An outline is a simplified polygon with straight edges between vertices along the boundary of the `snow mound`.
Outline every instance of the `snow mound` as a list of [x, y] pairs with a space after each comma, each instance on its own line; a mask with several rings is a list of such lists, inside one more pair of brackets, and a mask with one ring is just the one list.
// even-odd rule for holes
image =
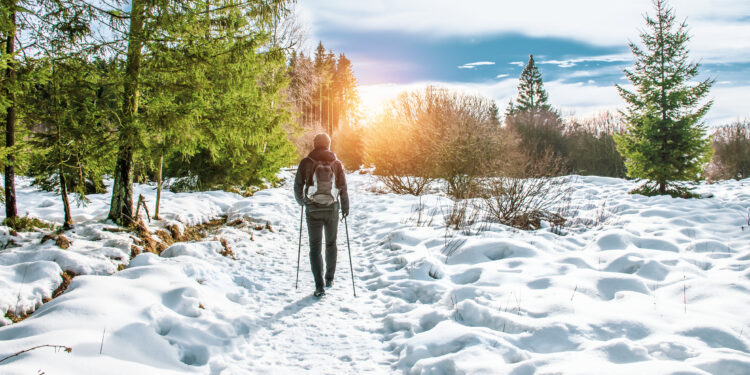
[[385, 320], [384, 337], [397, 359], [393, 367], [406, 374], [501, 373], [629, 374], [636, 371], [651, 374], [750, 373], [750, 341], [744, 331], [750, 330], [750, 318], [741, 312], [750, 309], [750, 271], [750, 230], [744, 227], [750, 201], [737, 199], [748, 195], [748, 180], [700, 186], [700, 193], [713, 193], [713, 198], [688, 200], [627, 194], [633, 184], [619, 179], [580, 176], [574, 180], [573, 205], [581, 217], [590, 217], [589, 226], [572, 227], [559, 237], [546, 229], [524, 233], [500, 226], [486, 226], [486, 231], [468, 235], [463, 231], [446, 230], [439, 219], [426, 226], [409, 220], [421, 203], [423, 212], [440, 211], [441, 198], [432, 196], [414, 197], [389, 195], [367, 196], [359, 207], [379, 207], [356, 230], [379, 235], [362, 243], [366, 253], [376, 260], [377, 273], [366, 281], [368, 288], [391, 306]]

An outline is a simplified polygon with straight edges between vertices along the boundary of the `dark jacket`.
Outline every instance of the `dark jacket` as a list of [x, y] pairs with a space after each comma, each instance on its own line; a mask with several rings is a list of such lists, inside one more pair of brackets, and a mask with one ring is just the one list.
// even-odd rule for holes
[[299, 164], [295, 178], [294, 189], [295, 198], [298, 204], [303, 205], [305, 201], [304, 193], [305, 189], [305, 184], [314, 164], [313, 160], [328, 162], [332, 162], [332, 168], [335, 174], [336, 188], [338, 189], [341, 202], [341, 210], [344, 215], [348, 215], [349, 211], [349, 200], [344, 169], [340, 161], [338, 161], [334, 153], [327, 149], [315, 149], [305, 158]]

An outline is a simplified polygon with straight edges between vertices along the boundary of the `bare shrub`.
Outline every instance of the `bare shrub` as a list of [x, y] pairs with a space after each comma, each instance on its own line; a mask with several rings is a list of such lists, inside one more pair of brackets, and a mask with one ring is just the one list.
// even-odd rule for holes
[[433, 178], [418, 176], [408, 176], [386, 175], [379, 175], [375, 177], [380, 181], [392, 192], [398, 194], [409, 194], [417, 196], [422, 195], [434, 180]]
[[479, 195], [481, 190], [478, 179], [497, 173], [497, 166], [503, 164], [499, 161], [505, 158], [517, 146], [516, 135], [501, 127], [497, 115], [497, 108], [492, 100], [479, 96], [444, 90], [440, 92], [439, 104], [435, 110], [439, 112], [435, 120], [433, 133], [438, 135], [428, 140], [432, 142], [431, 148], [437, 160], [436, 169], [436, 176], [447, 181], [447, 194], [456, 199], [472, 198]]
[[529, 161], [524, 164], [517, 166], [515, 170], [508, 170], [504, 175], [486, 180], [483, 201], [489, 220], [521, 229], [540, 229], [542, 221], [547, 221], [554, 227], [561, 227], [565, 222], [565, 217], [553, 209], [556, 202], [569, 196], [569, 190], [568, 177], [551, 177], [559, 174], [563, 167], [559, 157], [547, 152], [536, 162]]
[[389, 104], [374, 126], [370, 127], [365, 140], [366, 162], [375, 165], [375, 175], [382, 176], [380, 180], [395, 192], [424, 193], [424, 188], [432, 179], [444, 179], [447, 183], [447, 193], [456, 198], [464, 198], [478, 195], [477, 179], [492, 173], [491, 167], [501, 164], [495, 160], [506, 154], [506, 149], [515, 144], [513, 138], [501, 128], [497, 116], [497, 108], [492, 100], [482, 97], [430, 86], [423, 90], [403, 93]]
[[709, 180], [742, 179], [750, 177], [750, 121], [746, 120], [744, 121], [739, 121], [718, 128], [713, 136], [713, 141], [714, 155], [711, 162], [707, 168], [707, 176]]
[[424, 126], [425, 119], [421, 118], [420, 114], [424, 112], [427, 104], [414, 94], [404, 93], [388, 105], [375, 124], [367, 129], [365, 137], [365, 162], [375, 166], [374, 174], [394, 193], [421, 195], [433, 178], [433, 169], [434, 162], [425, 141]]
[[447, 228], [458, 230], [463, 230], [464, 234], [470, 235], [473, 231], [475, 225], [483, 222], [484, 217], [482, 207], [469, 200], [464, 199], [462, 200], [454, 200], [449, 211], [443, 213], [444, 221]]
[[437, 209], [427, 210], [427, 205], [423, 201], [423, 199], [420, 195], [418, 203], [413, 206], [412, 209], [413, 215], [405, 222], [411, 222], [415, 225], [419, 227], [426, 226], [431, 226], [433, 222], [434, 218], [437, 213]]

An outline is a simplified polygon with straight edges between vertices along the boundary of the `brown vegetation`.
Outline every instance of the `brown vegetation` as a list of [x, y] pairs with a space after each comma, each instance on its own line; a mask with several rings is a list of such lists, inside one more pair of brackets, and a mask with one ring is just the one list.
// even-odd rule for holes
[[521, 229], [539, 229], [543, 220], [554, 226], [562, 226], [566, 219], [551, 208], [557, 199], [563, 199], [569, 195], [569, 177], [553, 177], [559, 175], [564, 167], [561, 158], [549, 152], [534, 160], [530, 158], [523, 164], [516, 164], [503, 175], [488, 180], [483, 194], [484, 208], [488, 216], [488, 220], [500, 223]]
[[709, 180], [742, 179], [750, 177], [750, 121], [737, 121], [737, 122], [717, 128], [713, 136], [713, 142], [714, 156], [706, 171], [707, 176]]
[[69, 248], [72, 243], [68, 238], [61, 234], [50, 233], [43, 236], [40, 243], [42, 244], [49, 240], [54, 240], [57, 246], [64, 250]]
[[422, 195], [433, 180], [442, 178], [448, 185], [448, 194], [454, 197], [463, 198], [476, 195], [476, 182], [478, 178], [496, 173], [516, 147], [515, 136], [500, 126], [497, 116], [497, 108], [492, 101], [486, 98], [435, 87], [428, 87], [424, 90], [404, 93], [390, 103], [375, 125], [368, 130], [365, 139], [365, 152], [366, 162], [375, 166], [375, 174], [385, 186], [395, 193]]
[[236, 260], [235, 254], [233, 250], [226, 239], [222, 237], [220, 240], [221, 246], [222, 244], [223, 249], [220, 254], [223, 256], [228, 257], [234, 260]]

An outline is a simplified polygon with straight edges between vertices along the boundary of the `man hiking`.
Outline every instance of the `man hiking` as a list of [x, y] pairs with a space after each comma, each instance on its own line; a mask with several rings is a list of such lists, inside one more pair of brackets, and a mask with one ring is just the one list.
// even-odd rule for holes
[[[294, 185], [295, 200], [305, 209], [310, 248], [309, 254], [311, 267], [315, 282], [315, 297], [322, 297], [325, 293], [324, 286], [330, 288], [333, 284], [337, 255], [337, 247], [336, 242], [337, 236], [339, 207], [344, 218], [349, 214], [349, 202], [345, 177], [343, 166], [330, 149], [331, 140], [327, 134], [321, 133], [314, 137], [314, 150], [299, 163]], [[321, 245], [323, 234], [325, 234], [325, 275], [323, 269], [323, 261]]]

